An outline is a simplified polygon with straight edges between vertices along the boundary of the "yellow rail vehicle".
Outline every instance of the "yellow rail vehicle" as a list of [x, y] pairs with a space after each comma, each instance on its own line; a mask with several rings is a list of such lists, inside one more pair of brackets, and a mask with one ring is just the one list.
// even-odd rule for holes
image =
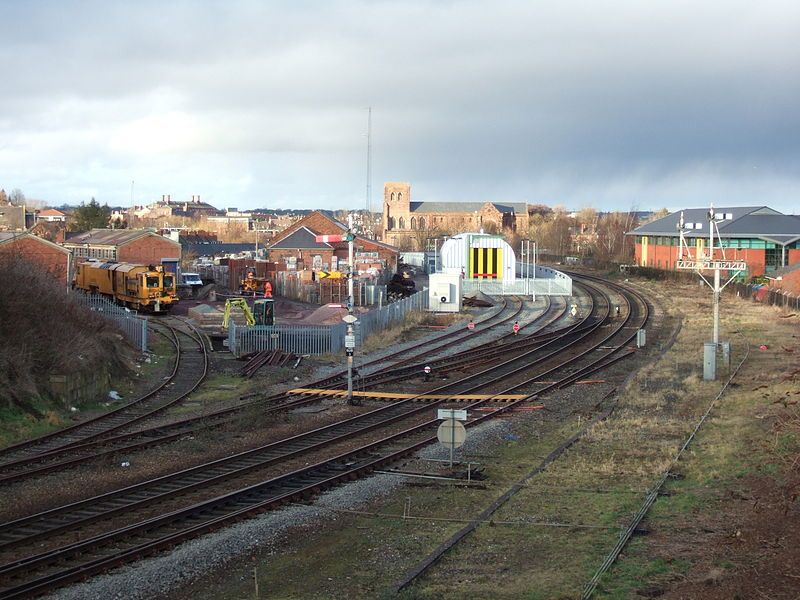
[[161, 266], [111, 262], [88, 261], [77, 265], [73, 287], [111, 298], [120, 304], [136, 309], [154, 312], [167, 311], [177, 299], [175, 275], [163, 271]]

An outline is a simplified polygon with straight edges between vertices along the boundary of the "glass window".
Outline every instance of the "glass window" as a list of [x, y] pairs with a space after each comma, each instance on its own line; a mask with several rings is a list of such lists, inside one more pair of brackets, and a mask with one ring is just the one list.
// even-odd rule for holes
[[171, 275], [164, 275], [163, 279], [165, 288], [172, 288], [173, 286], [173, 276]]
[[158, 276], [146, 276], [146, 287], [151, 288], [158, 288], [159, 286], [159, 280]]

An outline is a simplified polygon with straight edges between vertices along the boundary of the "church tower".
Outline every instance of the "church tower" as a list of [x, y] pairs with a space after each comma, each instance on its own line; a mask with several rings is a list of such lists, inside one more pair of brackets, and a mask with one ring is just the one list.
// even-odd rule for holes
[[386, 182], [384, 186], [383, 222], [384, 242], [392, 243], [395, 236], [393, 232], [401, 231], [410, 229], [410, 215], [411, 187], [409, 183], [399, 182]]

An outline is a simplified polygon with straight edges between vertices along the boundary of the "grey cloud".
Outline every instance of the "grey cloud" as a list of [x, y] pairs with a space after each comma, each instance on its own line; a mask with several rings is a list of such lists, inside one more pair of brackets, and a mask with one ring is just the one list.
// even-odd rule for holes
[[[118, 195], [134, 170], [157, 184], [233, 196], [229, 203], [257, 205], [295, 197], [316, 205], [360, 205], [363, 190], [366, 105], [374, 106], [374, 190], [384, 180], [409, 179], [429, 197], [476, 199], [498, 195], [535, 202], [555, 200], [572, 205], [589, 198], [601, 199], [610, 208], [680, 198], [753, 194], [793, 207], [800, 163], [800, 120], [795, 104], [800, 91], [800, 55], [795, 48], [800, 6], [791, 2], [675, 2], [664, 3], [617, 2], [606, 5], [585, 1], [557, 3], [480, 2], [118, 3], [9, 3], [0, 5], [0, 18], [15, 25], [0, 41], [0, 64], [9, 93], [0, 97], [0, 134], [6, 141], [0, 160], [5, 186], [41, 189], [44, 195], [71, 188], [81, 195], [92, 178], [99, 193]], [[151, 148], [152, 156], [119, 146], [132, 125], [163, 114], [181, 115], [196, 128], [185, 143]], [[58, 177], [37, 179], [37, 170], [63, 165]], [[87, 168], [94, 159], [106, 167]]]

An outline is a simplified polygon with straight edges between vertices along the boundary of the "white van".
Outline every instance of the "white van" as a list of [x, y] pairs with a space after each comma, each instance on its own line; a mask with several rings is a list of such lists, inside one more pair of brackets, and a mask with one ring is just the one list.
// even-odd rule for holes
[[203, 286], [202, 279], [198, 273], [191, 273], [185, 272], [181, 274], [181, 281], [182, 285], [186, 285], [195, 288], [199, 288]]

